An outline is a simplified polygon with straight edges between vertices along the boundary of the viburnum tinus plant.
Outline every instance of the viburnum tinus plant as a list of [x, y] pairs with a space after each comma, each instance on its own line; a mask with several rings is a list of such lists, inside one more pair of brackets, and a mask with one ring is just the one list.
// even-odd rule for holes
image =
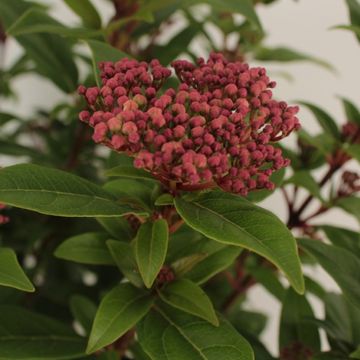
[[[360, 178], [355, 162], [360, 160], [360, 112], [354, 104], [343, 97], [344, 121], [335, 121], [332, 116], [312, 103], [298, 102], [300, 107], [310, 109], [321, 128], [320, 134], [310, 134], [298, 118], [299, 108], [276, 98], [276, 84], [263, 66], [250, 65], [252, 61], [309, 61], [331, 70], [329, 63], [286, 47], [268, 48], [263, 42], [265, 34], [255, 9], [276, 1], [215, 1], [103, 0], [98, 2], [112, 14], [106, 22], [90, 0], [66, 0], [62, 2], [80, 19], [76, 28], [54, 18], [55, 14], [40, 1], [0, 0], [0, 51], [5, 55], [14, 40], [24, 51], [11, 65], [0, 68], [0, 99], [10, 105], [17, 94], [15, 80], [32, 73], [43, 77], [68, 96], [51, 108], [44, 93], [44, 106], [25, 116], [18, 115], [14, 106], [0, 114], [0, 152], [5, 163], [0, 171], [0, 359], [35, 360], [83, 359], [94, 360], [254, 360], [331, 360], [360, 359], [360, 232], [314, 220], [336, 207], [360, 220]], [[254, 288], [266, 291], [281, 304], [277, 353], [270, 353], [261, 337], [272, 309], [268, 306], [261, 312], [253, 310], [249, 295]], [[284, 222], [260, 203], [278, 191], [282, 193], [287, 214]], [[328, 292], [310, 270], [320, 265], [339, 285], [339, 293]], [[351, 24], [338, 27], [360, 33], [360, 2], [347, 0]], [[218, 46], [208, 25], [216, 26], [224, 41]], [[201, 59], [190, 42], [197, 41], [209, 56]], [[324, 310], [324, 317], [313, 311], [314, 297]], [[297, 139], [296, 146], [288, 147], [282, 139]], [[175, 35], [173, 29], [178, 23], [187, 24]]]

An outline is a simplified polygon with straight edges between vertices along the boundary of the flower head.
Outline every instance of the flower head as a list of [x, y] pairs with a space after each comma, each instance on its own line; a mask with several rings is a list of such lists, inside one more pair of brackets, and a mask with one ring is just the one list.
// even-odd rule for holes
[[250, 68], [248, 64], [240, 62], [228, 62], [222, 54], [212, 53], [208, 61], [200, 58], [196, 65], [184, 60], [173, 61], [172, 66], [180, 82], [178, 89], [171, 88], [161, 92], [162, 85], [171, 74], [170, 70], [162, 66], [156, 59], [148, 63], [125, 59], [115, 62], [100, 63], [102, 88], [79, 86], [79, 93], [83, 95], [88, 104], [88, 110], [80, 112], [80, 119], [94, 128], [93, 140], [117, 151], [124, 152], [133, 157], [135, 167], [149, 171], [164, 183], [174, 182], [179, 189], [200, 188], [215, 183], [226, 191], [245, 195], [251, 190], [264, 188], [271, 189], [275, 186], [268, 178], [274, 171], [288, 165], [289, 161], [282, 156], [282, 151], [273, 144], [300, 127], [297, 116], [298, 107], [288, 106], [285, 102], [272, 99], [272, 89], [276, 84], [267, 77], [265, 68]]

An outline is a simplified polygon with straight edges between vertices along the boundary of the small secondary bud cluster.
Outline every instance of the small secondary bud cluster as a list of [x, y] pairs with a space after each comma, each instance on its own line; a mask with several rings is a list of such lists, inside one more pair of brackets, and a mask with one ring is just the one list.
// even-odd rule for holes
[[288, 106], [285, 102], [272, 99], [272, 89], [276, 82], [270, 81], [264, 68], [250, 68], [248, 64], [237, 62], [228, 62], [222, 54], [212, 53], [208, 61], [199, 58], [197, 65], [181, 60], [171, 63], [181, 84], [175, 89], [160, 90], [167, 78], [171, 76], [171, 71], [160, 64], [158, 60], [153, 60], [149, 63], [126, 59], [115, 62], [100, 63], [102, 87], [79, 87], [79, 93], [83, 95], [88, 105], [88, 110], [80, 112], [80, 119], [94, 128], [93, 138], [95, 142], [104, 144], [114, 150], [126, 153], [134, 158], [134, 166], [149, 171], [165, 184], [176, 184], [177, 189], [201, 188], [216, 184], [226, 191], [244, 195], [255, 189], [274, 189], [274, 184], [268, 179], [273, 172], [289, 164], [289, 160], [284, 158], [280, 149], [273, 144], [282, 139], [301, 126], [297, 117], [298, 107]]
[[341, 178], [342, 181], [338, 190], [338, 195], [341, 197], [354, 195], [356, 193], [360, 191], [360, 176], [358, 173], [350, 171], [344, 171]]
[[[0, 214], [0, 225], [8, 223], [10, 220], [10, 218], [9, 217], [2, 214]], [[0, 211], [6, 208], [6, 205], [1, 203], [0, 204]]]

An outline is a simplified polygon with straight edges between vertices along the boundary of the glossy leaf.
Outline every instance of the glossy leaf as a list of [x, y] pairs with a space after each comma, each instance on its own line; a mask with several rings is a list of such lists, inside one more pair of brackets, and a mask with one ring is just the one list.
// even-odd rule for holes
[[1, 305], [0, 310], [0, 360], [57, 360], [78, 358], [85, 354], [85, 343], [84, 339], [76, 335], [70, 326], [66, 326], [58, 321], [45, 316], [31, 312], [20, 307], [5, 305]]
[[[257, 206], [238, 196], [221, 192], [211, 192], [200, 196], [196, 199], [192, 201], [187, 201], [180, 198], [175, 198], [175, 205], [179, 213], [187, 224], [211, 239], [227, 244], [243, 247], [255, 252], [271, 261], [285, 273], [293, 287], [301, 294], [304, 290], [304, 284], [295, 241], [291, 233], [281, 221], [274, 215], [268, 211]], [[254, 226], [261, 223], [261, 226]]]
[[181, 279], [170, 283], [159, 291], [160, 298], [165, 302], [170, 305], [181, 310], [201, 318], [218, 327], [219, 322], [212, 304], [205, 292], [197, 285], [188, 279]]
[[114, 261], [106, 245], [106, 240], [110, 239], [107, 234], [101, 233], [86, 233], [72, 237], [66, 240], [58, 246], [54, 254], [56, 257], [80, 263], [96, 265], [114, 265]]
[[8, 248], [0, 248], [0, 285], [15, 288], [23, 291], [32, 292], [36, 290], [22, 269], [19, 264], [15, 253], [12, 249]]
[[300, 102], [300, 104], [307, 107], [314, 115], [319, 124], [323, 129], [326, 133], [331, 134], [335, 139], [339, 139], [340, 138], [340, 134], [335, 120], [326, 112], [324, 110], [313, 104], [305, 102]]
[[306, 320], [314, 318], [314, 314], [310, 305], [305, 296], [301, 296], [297, 294], [290, 288], [286, 293], [283, 302], [280, 324], [279, 347], [281, 349], [295, 343], [300, 343], [316, 352], [320, 350], [320, 339], [318, 329], [316, 325]]
[[357, 307], [360, 308], [360, 279], [358, 275], [358, 270], [360, 267], [360, 259], [358, 258], [352, 253], [342, 248], [322, 243], [321, 242], [308, 239], [299, 239], [299, 243], [302, 248], [316, 259], [318, 262], [324, 269], [337, 283], [342, 290], [346, 298]]
[[162, 306], [154, 308], [141, 322], [137, 327], [139, 342], [146, 353], [154, 360], [214, 360], [223, 359], [254, 360], [254, 354], [248, 342], [225, 320], [220, 317], [220, 325], [215, 327], [204, 320], [200, 320], [195, 317], [174, 309]]
[[96, 313], [97, 308], [95, 304], [91, 300], [84, 296], [80, 295], [73, 295], [70, 300], [70, 308], [72, 313], [74, 317], [81, 325], [87, 334], [89, 334], [91, 329], [92, 324]]
[[64, 0], [65, 3], [82, 19], [83, 23], [86, 27], [98, 29], [101, 28], [101, 19], [97, 11], [93, 5], [90, 0]]
[[108, 248], [113, 258], [119, 269], [129, 281], [133, 284], [138, 287], [143, 287], [143, 282], [138, 269], [133, 248], [129, 243], [121, 242], [123, 241], [108, 240], [107, 243]]
[[168, 227], [167, 223], [164, 219], [160, 219], [153, 222], [148, 222], [142, 225], [139, 230], [136, 238], [135, 247], [135, 255], [139, 270], [144, 282], [145, 286], [149, 288], [151, 287], [164, 263], [166, 256], [168, 244]]
[[74, 175], [58, 170], [31, 164], [22, 164], [0, 169], [0, 201], [13, 206], [35, 211], [44, 214], [69, 217], [114, 217], [133, 212], [127, 205], [121, 205], [116, 202], [114, 197], [100, 187], [86, 180]]
[[92, 353], [110, 344], [126, 333], [130, 329], [148, 312], [153, 302], [153, 300], [148, 293], [134, 287], [130, 283], [125, 283], [116, 286], [104, 297], [100, 304], [94, 321], [87, 348], [87, 353]]

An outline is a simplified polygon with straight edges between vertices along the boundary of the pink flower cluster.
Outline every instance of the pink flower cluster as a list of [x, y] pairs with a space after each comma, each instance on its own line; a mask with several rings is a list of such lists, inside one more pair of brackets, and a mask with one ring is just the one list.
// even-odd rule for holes
[[171, 63], [180, 82], [177, 89], [172, 88], [162, 91], [161, 87], [172, 72], [154, 59], [149, 63], [126, 59], [115, 62], [104, 62], [100, 64], [102, 84], [101, 88], [79, 86], [79, 93], [83, 95], [88, 105], [88, 110], [80, 112], [80, 119], [94, 128], [93, 139], [117, 151], [126, 153], [134, 158], [134, 166], [149, 171], [166, 185], [185, 190], [198, 189], [217, 185], [226, 191], [245, 195], [251, 190], [264, 188], [273, 189], [274, 185], [268, 178], [274, 171], [288, 165], [289, 161], [282, 156], [282, 151], [273, 144], [300, 127], [297, 116], [298, 107], [292, 107], [272, 99], [272, 89], [276, 84], [269, 79], [264, 68], [250, 68], [248, 64], [237, 62], [228, 62], [222, 54], [212, 53], [208, 61], [198, 60], [197, 65], [181, 60]]
[[[10, 220], [10, 218], [9, 217], [2, 214], [0, 214], [0, 225], [8, 223]], [[0, 204], [0, 211], [6, 208], [6, 205], [1, 203]]]

